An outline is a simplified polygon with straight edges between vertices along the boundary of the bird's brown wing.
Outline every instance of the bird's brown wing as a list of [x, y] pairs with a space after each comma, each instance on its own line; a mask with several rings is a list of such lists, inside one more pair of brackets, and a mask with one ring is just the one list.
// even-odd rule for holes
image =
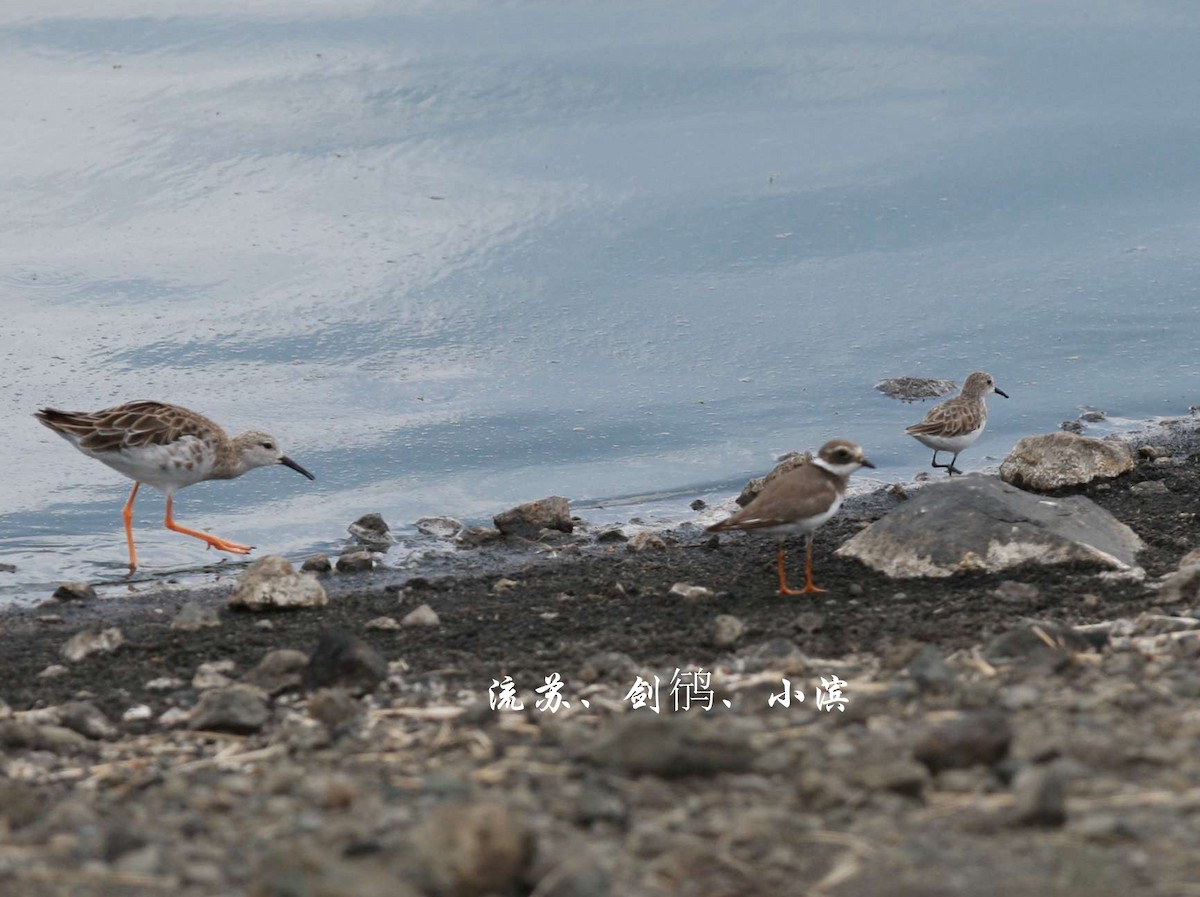
[[216, 424], [185, 408], [155, 401], [139, 400], [94, 412], [69, 412], [48, 408], [39, 410], [36, 416], [43, 424], [61, 435], [68, 436], [87, 452], [99, 454], [146, 446], [171, 444], [188, 435], [203, 435], [207, 427], [220, 434], [220, 429]]
[[786, 525], [825, 513], [837, 498], [838, 491], [833, 478], [822, 469], [807, 463], [771, 481], [753, 501], [733, 516], [712, 526], [707, 530], [715, 532], [731, 529], [751, 530]]
[[913, 435], [936, 435], [950, 438], [965, 435], [979, 428], [982, 418], [980, 406], [976, 403], [959, 401], [956, 397], [931, 408], [921, 422], [906, 428], [906, 433]]

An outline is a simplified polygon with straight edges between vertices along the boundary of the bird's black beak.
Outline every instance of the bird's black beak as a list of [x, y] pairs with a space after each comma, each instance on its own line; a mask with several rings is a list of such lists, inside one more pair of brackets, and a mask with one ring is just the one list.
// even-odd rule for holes
[[315, 480], [315, 476], [302, 466], [288, 457], [285, 456], [280, 458], [278, 463], [288, 467], [298, 472], [311, 480]]
[[875, 469], [876, 465], [869, 460], [864, 457], [860, 460], [860, 464], [864, 467]]
[[1005, 398], [1009, 398], [1008, 394], [1003, 391], [997, 387], [993, 387], [994, 392]]

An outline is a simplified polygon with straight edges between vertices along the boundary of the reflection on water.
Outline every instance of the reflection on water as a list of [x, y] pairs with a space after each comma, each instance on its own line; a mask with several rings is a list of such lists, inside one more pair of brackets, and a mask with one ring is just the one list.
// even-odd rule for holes
[[[330, 545], [361, 512], [380, 510], [396, 529], [430, 512], [480, 520], [513, 503], [555, 492], [593, 503], [628, 495], [679, 495], [618, 508], [627, 514], [682, 513], [689, 491], [717, 493], [770, 466], [774, 455], [843, 434], [862, 442], [886, 479], [908, 479], [927, 463], [925, 449], [901, 433], [924, 409], [888, 401], [871, 388], [882, 377], [909, 374], [961, 379], [973, 368], [992, 370], [1011, 394], [961, 464], [993, 464], [1022, 433], [1049, 430], [1087, 404], [1133, 419], [1181, 411], [1194, 402], [1196, 289], [1198, 68], [1190, 10], [1147, 3], [1019, 2], [989, 12], [942, 1], [916, 15], [884, 2], [843, 10], [770, 4], [308, 3], [297, 9], [199, 0], [184, 15], [141, 0], [118, 0], [100, 12], [79, 0], [11, 0], [0, 12], [0, 111], [6, 123], [0, 280], [5, 486], [0, 495], [0, 560], [19, 570], [0, 574], [0, 596], [42, 596], [57, 579], [108, 577], [124, 552], [119, 513], [127, 482], [42, 429], [30, 415], [41, 404], [89, 410], [140, 397], [179, 402], [236, 430], [264, 427], [319, 478], [312, 484], [267, 471], [181, 493], [181, 521], [293, 556]], [[191, 571], [209, 559], [193, 541], [161, 530], [161, 498], [138, 500], [138, 543], [151, 571]]]

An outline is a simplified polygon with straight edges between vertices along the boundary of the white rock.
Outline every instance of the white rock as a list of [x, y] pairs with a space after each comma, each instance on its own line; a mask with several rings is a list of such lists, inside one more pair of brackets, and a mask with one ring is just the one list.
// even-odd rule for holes
[[284, 557], [277, 556], [267, 556], [251, 564], [239, 580], [229, 601], [229, 606], [253, 610], [307, 608], [325, 606], [328, 601], [325, 590], [315, 575], [307, 573], [298, 574]]

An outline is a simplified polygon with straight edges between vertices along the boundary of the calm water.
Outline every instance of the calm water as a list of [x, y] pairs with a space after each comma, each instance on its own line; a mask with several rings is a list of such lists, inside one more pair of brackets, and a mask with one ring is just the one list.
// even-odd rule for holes
[[[141, 397], [193, 406], [234, 430], [263, 426], [319, 478], [314, 484], [281, 467], [180, 493], [179, 520], [289, 556], [333, 546], [358, 514], [378, 510], [398, 529], [431, 512], [478, 520], [521, 500], [564, 493], [592, 520], [680, 514], [695, 495], [721, 495], [770, 466], [776, 454], [845, 434], [864, 443], [883, 480], [909, 480], [930, 459], [901, 429], [922, 413], [874, 392], [877, 379], [904, 374], [960, 378], [975, 367], [991, 370], [1012, 400], [993, 399], [991, 428], [960, 465], [994, 465], [1022, 433], [1047, 431], [1091, 404], [1128, 420], [1181, 412], [1198, 400], [1196, 326], [1200, 281], [1200, 9], [1187, 3], [1017, 0], [1006, 4], [926, 3], [909, 13], [888, 0], [850, 4], [647, 2], [252, 2], [117, 0], [7, 0], [0, 8], [0, 230], [0, 414], [4, 436], [0, 531], [0, 601], [43, 596], [61, 578], [114, 579], [125, 555], [119, 512], [129, 483], [40, 427], [30, 415], [41, 404], [90, 410]], [[139, 550], [153, 575], [213, 561], [198, 542], [161, 530], [162, 498], [149, 492], [138, 503]], [[589, 503], [632, 496], [627, 505], [593, 512]]]

